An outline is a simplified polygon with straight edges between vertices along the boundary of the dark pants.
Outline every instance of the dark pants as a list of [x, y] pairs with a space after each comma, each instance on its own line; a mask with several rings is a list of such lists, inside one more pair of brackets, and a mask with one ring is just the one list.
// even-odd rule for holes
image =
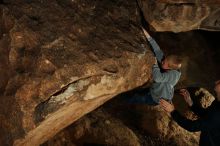
[[133, 94], [130, 98], [129, 96], [128, 103], [131, 104], [140, 104], [155, 105], [159, 105], [155, 102], [154, 102], [150, 93], [150, 91], [143, 91], [140, 93], [138, 92]]

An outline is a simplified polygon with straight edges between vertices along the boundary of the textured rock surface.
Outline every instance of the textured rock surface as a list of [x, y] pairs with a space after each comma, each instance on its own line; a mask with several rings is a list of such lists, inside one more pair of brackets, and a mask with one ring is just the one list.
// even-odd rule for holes
[[[37, 145], [42, 143], [70, 124], [116, 95], [120, 93], [137, 87], [149, 81], [153, 59], [152, 55], [146, 43], [144, 43], [143, 35], [140, 29], [137, 6], [135, 1], [129, 0], [110, 1], [106, 0], [89, 2], [85, 0], [81, 1], [61, 0], [15, 0], [4, 0], [0, 2], [0, 113], [0, 144], [5, 145]], [[163, 28], [174, 28], [169, 31], [186, 31], [186, 27], [194, 30], [198, 24], [210, 26], [217, 30], [219, 25], [217, 17], [219, 12], [208, 1], [204, 1], [205, 6], [196, 5], [195, 9], [187, 6], [186, 1], [179, 1], [180, 4], [176, 5], [170, 0], [168, 5], [166, 1], [158, 1], [155, 6], [153, 11], [149, 8], [149, 12], [150, 20], [145, 13], [146, 18], [151, 25], [157, 24], [156, 28], [160, 28], [157, 18], [165, 22]], [[193, 41], [189, 42], [181, 37], [172, 36], [168, 37], [158, 34], [157, 40], [166, 53], [173, 52], [177, 52], [182, 53], [186, 51], [185, 57], [194, 51], [196, 61], [190, 62], [188, 68], [184, 73], [195, 72], [191, 77], [182, 79], [184, 86], [201, 79], [205, 83], [210, 82], [210, 78], [206, 78], [206, 73], [200, 75], [201, 70], [211, 71], [210, 77], [213, 81], [217, 74], [214, 63], [212, 64], [212, 55], [210, 51], [205, 51], [198, 53], [198, 46], [192, 46], [197, 49], [185, 49], [182, 44], [195, 44]], [[178, 13], [175, 13], [172, 23], [163, 17], [157, 17], [156, 7], [163, 8], [167, 6], [166, 13], [159, 14], [174, 14], [168, 12], [173, 11], [178, 12], [184, 16], [180, 20], [176, 18]], [[201, 60], [201, 55], [206, 58], [205, 62], [210, 64], [207, 68], [196, 63], [205, 63]], [[180, 44], [166, 41], [168, 39], [177, 41], [184, 39]], [[191, 40], [195, 35], [187, 35], [187, 39]], [[196, 16], [186, 16], [190, 12]], [[169, 49], [181, 45], [178, 49]], [[203, 39], [196, 42], [197, 44], [205, 40]], [[205, 19], [210, 20], [201, 22], [201, 20]], [[175, 27], [175, 23], [178, 23], [178, 28]], [[180, 23], [186, 19], [186, 23]], [[186, 62], [190, 59], [186, 57]]]
[[133, 1], [110, 1], [106, 0], [102, 1], [75, 1], [67, 0], [63, 1], [57, 0], [38, 1], [40, 0], [18, 1], [4, 1], [0, 6], [0, 52], [1, 82], [0, 86], [1, 94], [0, 118], [1, 136], [1, 144], [6, 145], [38, 145], [80, 117], [99, 106], [109, 99], [118, 94], [141, 85], [149, 80], [153, 58], [148, 46], [144, 42], [143, 35], [138, 25], [138, 17], [136, 11], [136, 3]]
[[[195, 133], [189, 132], [185, 130], [176, 124], [169, 115], [165, 112], [159, 107], [141, 106], [140, 105], [137, 109], [144, 113], [143, 115], [143, 119], [141, 120], [142, 124], [140, 124], [142, 128], [151, 133], [151, 135], [165, 137], [165, 139], [167, 139], [171, 140], [179, 146], [196, 146], [198, 145], [199, 137], [199, 133]], [[201, 105], [202, 107], [206, 108], [211, 104], [214, 99], [214, 98], [207, 90], [200, 88], [202, 89], [191, 89], [193, 88], [189, 89], [189, 90], [192, 96], [194, 103], [197, 104]], [[198, 117], [191, 112], [186, 104], [184, 104], [184, 100], [183, 97], [176, 95], [174, 99], [174, 104], [177, 110], [181, 112], [181, 114], [185, 115], [188, 119], [194, 120]]]
[[[74, 142], [77, 146], [90, 145], [100, 145], [121, 146], [140, 146], [140, 143], [138, 138], [131, 129], [130, 129], [124, 124], [119, 120], [113, 117], [102, 108], [97, 110], [75, 122], [74, 124], [63, 130], [52, 139], [48, 141], [48, 142], [44, 144], [50, 146], [54, 144], [50, 144], [55, 141], [55, 139], [59, 140], [59, 141], [63, 138], [59, 138], [61, 137], [69, 139], [68, 141], [72, 141], [73, 144]], [[68, 137], [64, 135], [69, 135], [69, 137]]]
[[157, 31], [168, 31], [179, 32], [192, 30], [197, 29], [202, 29], [209, 30], [220, 31], [220, 1], [218, 0], [213, 1], [205, 0], [138, 0], [140, 6], [144, 14], [145, 19], [146, 19], [153, 28]]
[[[63, 130], [53, 138], [46, 142], [43, 146], [49, 146], [56, 145], [56, 143], [63, 145], [67, 143], [74, 144], [78, 146], [89, 145], [101, 145], [124, 146], [136, 146], [140, 145], [145, 146], [158, 146], [156, 145], [165, 146], [197, 146], [199, 141], [199, 132], [195, 133], [189, 132], [185, 130], [176, 124], [168, 114], [162, 110], [159, 106], [135, 105], [129, 105], [124, 102], [125, 98], [129, 98], [133, 93], [129, 92], [118, 96], [114, 99], [97, 110], [92, 112], [79, 120], [70, 126]], [[198, 104], [203, 107], [206, 108], [211, 104], [214, 98], [208, 91], [202, 88], [189, 88], [189, 90], [193, 99], [194, 103]], [[184, 103], [184, 99], [176, 94], [174, 100], [174, 104], [179, 112], [190, 119], [194, 120], [198, 117], [194, 113], [189, 110], [188, 106]], [[141, 90], [136, 90], [137, 93]]]
[[[177, 34], [169, 33], [156, 33], [155, 37], [158, 42], [163, 49], [166, 55], [173, 53], [182, 55], [184, 58], [184, 62], [182, 72], [182, 77], [178, 87], [190, 87], [189, 90], [192, 94], [193, 99], [195, 103], [199, 103], [202, 107], [206, 108], [214, 99], [212, 95], [208, 92], [202, 88], [201, 89], [197, 88], [200, 86], [212, 89], [214, 81], [218, 79], [219, 69], [215, 66], [218, 66], [219, 58], [220, 54], [219, 50], [218, 37], [219, 33], [209, 32], [199, 32], [190, 32]], [[142, 145], [153, 146], [157, 145], [184, 146], [198, 145], [199, 133], [194, 133], [188, 132], [177, 125], [172, 119], [172, 118], [163, 111], [158, 107], [153, 108], [145, 105], [128, 106], [119, 96], [114, 99], [108, 103], [103, 107], [108, 109], [107, 111], [112, 114], [116, 118], [121, 120], [125, 123], [127, 127], [131, 128], [136, 135], [143, 135], [143, 138], [138, 137]], [[175, 98], [174, 103], [177, 108], [180, 112], [192, 120], [198, 118], [191, 112], [189, 110], [182, 97], [176, 95]], [[128, 98], [133, 95], [127, 92], [124, 96]], [[140, 91], [143, 89], [138, 89], [131, 92], [135, 93]], [[97, 129], [104, 128], [98, 125]], [[70, 134], [73, 134], [77, 132], [71, 131]], [[80, 139], [82, 143], [85, 140]]]

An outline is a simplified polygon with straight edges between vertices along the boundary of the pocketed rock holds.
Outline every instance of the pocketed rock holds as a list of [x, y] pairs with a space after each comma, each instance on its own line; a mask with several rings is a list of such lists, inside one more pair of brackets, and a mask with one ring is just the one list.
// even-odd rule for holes
[[106, 101], [118, 94], [137, 87], [149, 81], [153, 62], [153, 56], [145, 40], [142, 32], [140, 26], [138, 13], [136, 13], [137, 6], [135, 1], [130, 0], [126, 1], [122, 0], [117, 1], [101, 0], [97, 1], [75, 0], [52, 0], [46, 1], [36, 0], [26, 1], [15, 0], [11, 1], [5, 1], [0, 4], [0, 68], [1, 81], [0, 86], [0, 130], [0, 144], [5, 145], [39, 145], [76, 120], [101, 105]]
[[[76, 120], [101, 105], [106, 101], [122, 92], [127, 91], [140, 86], [149, 81], [151, 73], [151, 68], [154, 61], [153, 56], [144, 38], [140, 28], [140, 18], [136, 1], [130, 0], [100, 0], [96, 1], [78, 0], [25, 0], [3, 0], [0, 4], [0, 77], [1, 81], [0, 86], [0, 144], [5, 145], [39, 145]], [[218, 29], [218, 19], [215, 19], [219, 12], [215, 9], [208, 6], [201, 7], [199, 4], [191, 11], [191, 6], [182, 4], [178, 7], [157, 1], [156, 5], [152, 0], [148, 3], [156, 6], [153, 10], [149, 7], [149, 18], [145, 15], [147, 21], [159, 31], [172, 31], [176, 32], [196, 29], [198, 25], [205, 29]], [[179, 22], [177, 12], [174, 17], [169, 17], [170, 11], [177, 11], [182, 16]], [[161, 12], [158, 14], [166, 14], [166, 18], [158, 16], [157, 7], [162, 8], [166, 13]], [[195, 17], [187, 14], [189, 12], [195, 12]], [[189, 18], [186, 24], [181, 22]], [[204, 19], [211, 20], [203, 23]], [[174, 22], [170, 20], [174, 18]], [[160, 24], [164, 24], [161, 28]], [[214, 23], [214, 27], [210, 26]], [[211, 10], [216, 10], [215, 13]], [[165, 23], [159, 23], [165, 21]]]
[[112, 117], [112, 116], [102, 109], [98, 109], [92, 113], [87, 116], [84, 117], [69, 127], [62, 131], [63, 133], [67, 133], [71, 134], [71, 137], [72, 141], [78, 145], [82, 145], [87, 143], [104, 145], [125, 146], [140, 146], [140, 143], [138, 138], [135, 134], [135, 133], [119, 120]]

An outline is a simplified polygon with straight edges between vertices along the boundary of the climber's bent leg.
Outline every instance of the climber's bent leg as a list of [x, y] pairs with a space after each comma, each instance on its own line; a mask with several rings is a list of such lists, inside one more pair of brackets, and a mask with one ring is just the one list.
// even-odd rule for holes
[[155, 102], [154, 102], [150, 93], [151, 92], [146, 92], [141, 94], [137, 93], [133, 95], [135, 96], [129, 97], [128, 102], [130, 104], [140, 104], [155, 105], [159, 105]]

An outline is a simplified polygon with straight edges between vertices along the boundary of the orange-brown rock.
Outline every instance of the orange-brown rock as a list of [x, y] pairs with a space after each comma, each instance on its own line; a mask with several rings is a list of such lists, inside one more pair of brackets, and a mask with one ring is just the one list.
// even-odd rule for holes
[[76, 144], [77, 146], [90, 145], [102, 145], [123, 146], [141, 146], [140, 141], [134, 132], [122, 122], [119, 120], [113, 117], [102, 108], [100, 108], [85, 116], [70, 126], [66, 128], [59, 133], [53, 138], [48, 141], [44, 145], [52, 146], [57, 141], [61, 141], [62, 139], [66, 139], [63, 143], [67, 141], [68, 142]]
[[219, 18], [220, 10], [220, 1], [218, 0], [211, 1], [207, 0], [153, 0], [138, 0], [139, 5], [143, 13], [145, 18], [153, 28], [157, 31], [165, 31], [180, 32], [193, 30], [198, 29], [210, 30], [215, 31], [220, 31], [220, 16]]
[[[153, 62], [153, 55], [144, 39], [140, 26], [138, 8], [136, 2], [131, 0], [98, 0], [100, 1], [72, 0], [1, 0], [0, 5], [0, 113], [0, 143], [3, 145], [39, 145], [53, 136], [61, 130], [83, 116], [101, 105], [108, 100], [121, 93], [138, 87], [149, 81]], [[177, 32], [200, 28], [204, 29], [219, 30], [219, 25], [217, 17], [219, 13], [218, 7], [204, 1], [204, 6], [193, 2], [192, 6], [185, 3], [176, 4], [171, 1], [168, 3], [160, 1], [156, 2], [148, 0], [143, 2], [140, 6], [144, 12], [146, 20], [158, 31], [172, 31]], [[184, 68], [185, 73], [193, 70], [195, 74], [186, 79], [186, 73], [181, 81], [186, 85], [205, 77], [207, 75], [201, 75], [197, 78], [198, 73], [204, 68], [196, 64], [201, 61], [189, 62], [189, 68]], [[176, 51], [185, 55], [185, 61], [187, 65], [189, 58], [187, 56], [189, 52], [200, 52], [196, 49], [190, 49], [186, 50], [182, 47], [175, 50]], [[165, 48], [166, 44], [161, 36], [156, 39], [162, 47], [165, 52], [174, 52], [174, 49]], [[212, 62], [208, 53], [206, 51], [208, 58], [206, 62]], [[198, 59], [203, 52], [192, 58]], [[215, 71], [211, 64], [208, 69]], [[204, 82], [208, 82], [211, 79], [207, 78]], [[174, 47], [176, 43], [171, 43]], [[189, 42], [182, 40], [183, 43]], [[192, 36], [187, 38], [191, 40]], [[190, 51], [185, 54], [184, 51]], [[190, 62], [194, 64], [190, 66]]]
[[1, 1], [0, 10], [0, 83], [0, 130], [0, 144], [5, 145], [39, 145], [58, 132], [87, 113], [93, 110], [111, 98], [120, 93], [137, 87], [145, 83], [150, 79], [153, 56], [144, 38], [139, 25], [138, 16], [136, 12], [136, 3], [133, 1], [93, 1], [49, 0], [45, 1], [33, 0], [22, 1], [18, 0], [14, 1]]

